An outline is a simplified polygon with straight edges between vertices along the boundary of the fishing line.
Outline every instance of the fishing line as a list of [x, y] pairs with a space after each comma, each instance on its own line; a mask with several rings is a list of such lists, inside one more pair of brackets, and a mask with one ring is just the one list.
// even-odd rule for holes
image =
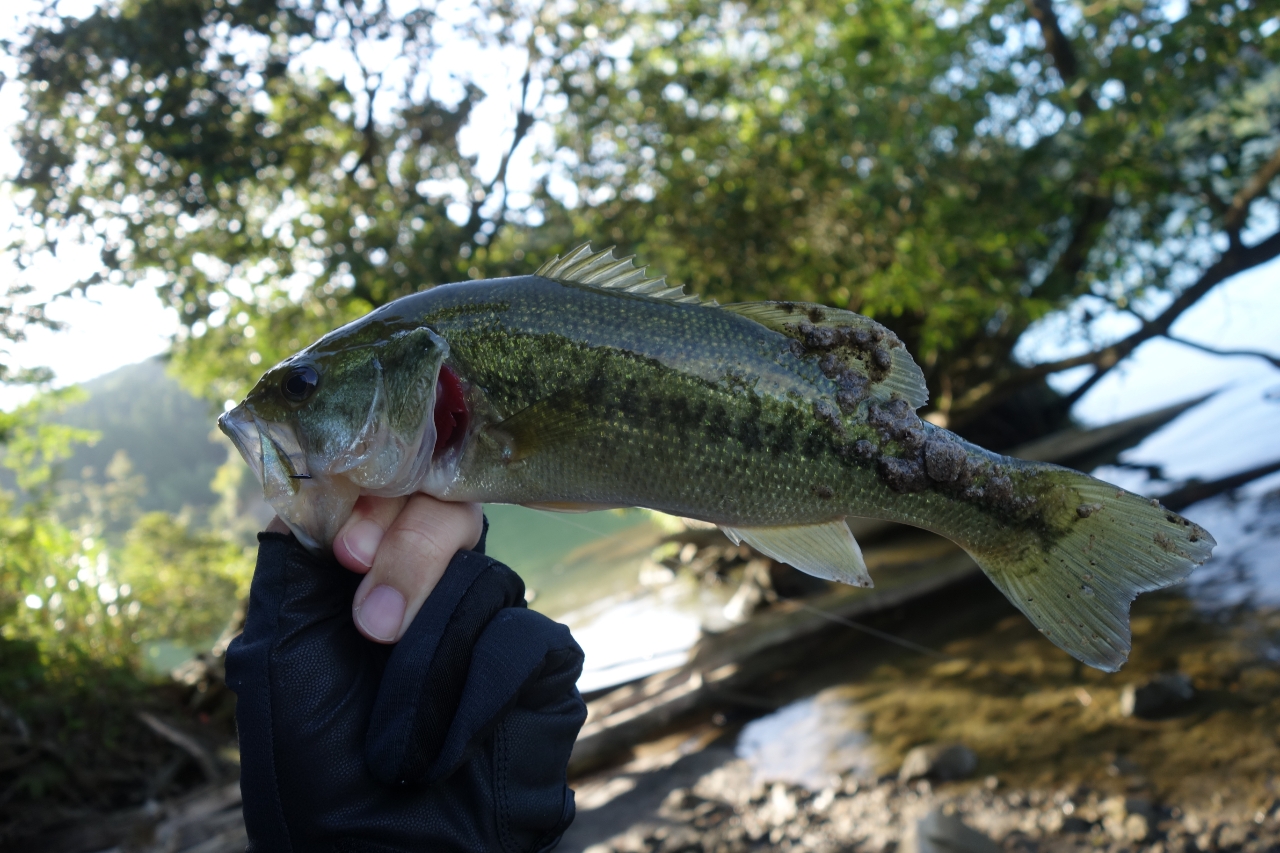
[[584, 672], [601, 672], [642, 663], [651, 663], [656, 660], [681, 655], [688, 657], [689, 649], [674, 649], [669, 651], [658, 652], [626, 660], [614, 662], [601, 666], [588, 669], [584, 667]]
[[802, 609], [806, 610], [838, 624], [849, 627], [885, 641], [922, 654], [947, 661], [954, 660], [953, 656], [861, 623], [825, 611], [802, 602], [794, 602]]
[[[919, 653], [943, 660], [954, 660], [954, 657], [914, 642], [888, 633], [867, 625], [832, 614], [802, 602], [795, 602], [800, 608], [811, 612], [836, 623], [861, 631], [877, 638]], [[592, 667], [591, 672], [601, 672], [646, 662], [680, 653], [681, 649], [652, 653], [640, 657], [614, 662], [598, 667]]]
[[[955, 660], [953, 656], [888, 633], [867, 625], [832, 614], [802, 602], [795, 602], [801, 609], [805, 609], [833, 622], [858, 630], [883, 640], [929, 656], [944, 660]], [[591, 672], [603, 672], [608, 670], [641, 663], [650, 662], [656, 659], [672, 656], [686, 650], [673, 650], [651, 653], [640, 657], [614, 662], [598, 667], [592, 667]]]
[[[888, 633], [864, 624], [826, 612], [803, 602], [796, 602], [801, 609], [807, 610], [833, 622], [846, 626], [910, 650], [944, 661], [954, 661], [963, 659]], [[995, 679], [1025, 690], [1034, 691], [1040, 689], [1036, 682], [1024, 677], [1001, 672], [997, 669], [993, 669], [987, 674]]]
[[[803, 602], [791, 599], [799, 608], [813, 613], [827, 620], [853, 629], [914, 652], [943, 661], [953, 661], [962, 659], [853, 620], [833, 614]], [[677, 649], [665, 652], [651, 653], [641, 657], [611, 663], [590, 670], [597, 673], [641, 663], [651, 662], [678, 654]], [[993, 670], [988, 675], [1013, 686], [1032, 691], [1039, 689], [1035, 682], [1025, 678]], [[734, 699], [723, 691], [719, 691], [728, 698]]]

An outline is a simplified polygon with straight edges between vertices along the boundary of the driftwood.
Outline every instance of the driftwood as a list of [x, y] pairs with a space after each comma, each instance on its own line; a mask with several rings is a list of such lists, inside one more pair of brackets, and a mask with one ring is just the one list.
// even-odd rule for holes
[[248, 841], [241, 812], [241, 795], [239, 783], [235, 783], [208, 789], [196, 796], [187, 798], [169, 808], [164, 817], [155, 827], [151, 845], [140, 848], [139, 853], [236, 853], [243, 851]]
[[1160, 502], [1170, 509], [1178, 511], [1192, 504], [1238, 488], [1256, 480], [1280, 471], [1280, 460], [1213, 481], [1192, 482], [1160, 497]]
[[1014, 448], [1005, 454], [1028, 460], [1050, 462], [1088, 470], [1108, 461], [1121, 451], [1136, 444], [1186, 411], [1209, 399], [1209, 394], [1107, 425], [1090, 429], [1069, 428]]
[[214, 760], [207, 750], [193, 738], [171, 725], [166, 723], [147, 711], [139, 711], [136, 716], [151, 730], [189, 755], [200, 768], [208, 783], [215, 784], [219, 781], [219, 774]]
[[241, 812], [241, 795], [238, 781], [224, 784], [207, 786], [179, 798], [162, 802], [150, 801], [143, 806], [106, 815], [85, 815], [72, 827], [31, 839], [13, 850], [39, 850], [45, 853], [196, 853], [242, 853], [248, 842]]
[[[898, 566], [872, 590], [842, 587], [806, 601], [783, 601], [724, 633], [705, 636], [695, 647], [687, 664], [614, 690], [588, 704], [588, 718], [576, 742], [570, 764], [570, 775], [579, 775], [607, 762], [612, 757], [675, 723], [680, 717], [713, 704], [753, 704], [749, 687], [779, 665], [771, 651], [826, 630], [835, 621], [847, 622], [882, 613], [971, 576], [979, 570], [963, 552], [951, 545], [944, 556], [937, 556], [937, 539], [922, 533], [921, 540], [931, 539], [924, 547], [934, 553], [916, 562]], [[880, 551], [868, 551], [865, 555], [871, 568], [876, 569]]]

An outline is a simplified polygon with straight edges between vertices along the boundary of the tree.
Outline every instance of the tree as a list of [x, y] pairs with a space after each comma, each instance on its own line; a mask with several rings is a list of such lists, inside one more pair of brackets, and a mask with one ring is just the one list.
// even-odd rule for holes
[[[533, 10], [480, 0], [459, 18], [429, 4], [400, 15], [380, 5], [256, 0], [116, 0], [83, 21], [46, 15], [9, 48], [20, 61], [29, 112], [18, 141], [25, 165], [16, 185], [29, 194], [37, 232], [21, 247], [23, 260], [63, 239], [99, 240], [107, 276], [123, 281], [156, 274], [190, 330], [176, 345], [180, 367], [217, 398], [236, 397], [261, 368], [343, 320], [424, 285], [529, 270], [530, 263], [586, 240], [618, 244], [694, 290], [723, 299], [805, 299], [845, 306], [879, 318], [904, 337], [927, 373], [934, 421], [969, 430], [1010, 396], [1068, 367], [1091, 365], [1093, 377], [1048, 408], [1057, 416], [1145, 340], [1169, 333], [1174, 320], [1224, 278], [1280, 254], [1273, 195], [1280, 166], [1280, 87], [1274, 17], [1256, 0], [1186, 6], [1148, 0], [1052, 3], [1048, 0], [879, 0], [778, 4], [669, 0], [643, 6], [609, 0]], [[481, 95], [473, 80], [446, 97], [430, 84], [447, 42], [457, 38], [522, 57], [500, 163], [485, 173], [457, 141]], [[1019, 339], [1037, 319], [1072, 306], [1084, 340], [1104, 334], [1096, 319], [1127, 316], [1133, 331], [1051, 364], [1029, 364], [1015, 356]], [[544, 167], [577, 189], [566, 196], [543, 185], [513, 226], [506, 180], [511, 156], [540, 118], [557, 133]], [[314, 60], [321, 49], [350, 57], [350, 69], [326, 69]]]
[[292, 4], [263, 0], [127, 0], [104, 3], [86, 19], [58, 18], [51, 8], [8, 48], [20, 64], [28, 114], [16, 140], [24, 163], [14, 185], [30, 199], [32, 228], [14, 248], [23, 265], [64, 241], [89, 241], [100, 246], [105, 279], [130, 282], [156, 275], [162, 296], [180, 311], [188, 330], [176, 346], [180, 366], [210, 397], [236, 397], [258, 372], [329, 328], [420, 286], [462, 278], [504, 220], [509, 206], [504, 184], [510, 155], [528, 133], [532, 115], [517, 109], [506, 155], [495, 171], [482, 175], [476, 157], [461, 153], [457, 136], [483, 93], [472, 81], [453, 79], [436, 59], [441, 44], [460, 39], [500, 49], [509, 41], [501, 6], [476, 7], [461, 17], [427, 7], [396, 15], [382, 5], [326, 2]]
[[[609, 235], [674, 277], [721, 298], [804, 299], [838, 304], [880, 318], [905, 338], [925, 370], [933, 393], [933, 420], [964, 428], [1018, 389], [1063, 369], [1090, 364], [1094, 373], [1056, 406], [1062, 412], [1144, 341], [1169, 333], [1174, 320], [1223, 279], [1280, 254], [1274, 192], [1280, 162], [1280, 47], [1271, 35], [1280, 21], [1266, 4], [1193, 2], [1181, 12], [1167, 2], [1050, 3], [844, 0], [802, 4], [661, 3], [636, 16], [613, 2], [582, 4], [569, 21], [581, 36], [552, 73], [568, 103], [559, 132], [568, 172], [589, 204], [579, 213], [581, 233]], [[1053, 364], [1024, 364], [1010, 356], [1032, 322], [1075, 303], [1087, 340], [1090, 316], [1127, 313], [1132, 331]]]

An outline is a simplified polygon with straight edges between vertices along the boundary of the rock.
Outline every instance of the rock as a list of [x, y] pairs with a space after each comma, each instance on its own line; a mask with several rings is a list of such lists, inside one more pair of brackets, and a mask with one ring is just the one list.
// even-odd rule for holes
[[1118, 756], [1110, 764], [1107, 769], [1108, 774], [1112, 776], [1131, 776], [1140, 774], [1142, 768], [1133, 761], [1123, 756]]
[[685, 788], [675, 788], [668, 793], [659, 809], [659, 814], [668, 817], [678, 817], [683, 813], [691, 810], [701, 803], [701, 799]]
[[1219, 850], [1233, 850], [1242, 847], [1252, 838], [1253, 834], [1248, 826], [1236, 823], [1230, 823], [1222, 826], [1219, 830], [1216, 841]]
[[1182, 673], [1168, 673], [1159, 675], [1142, 685], [1127, 685], [1122, 692], [1120, 702], [1120, 711], [1123, 716], [1153, 719], [1170, 716], [1186, 708], [1191, 702], [1195, 694], [1190, 677]]
[[770, 561], [760, 558], [749, 562], [744, 570], [742, 581], [737, 591], [723, 609], [724, 618], [732, 624], [740, 624], [745, 621], [768, 600], [774, 595], [769, 570]]
[[781, 826], [796, 817], [798, 810], [796, 799], [787, 789], [784, 785], [775, 782], [770, 789], [767, 802], [760, 810], [761, 818], [767, 823], [777, 827]]
[[1123, 824], [1124, 832], [1124, 840], [1136, 843], [1146, 840], [1151, 835], [1151, 824], [1147, 816], [1135, 813], [1127, 816]]
[[1037, 823], [1040, 829], [1047, 834], [1055, 834], [1061, 831], [1065, 823], [1066, 817], [1060, 809], [1049, 809], [1040, 814]]
[[1091, 830], [1093, 825], [1088, 821], [1078, 817], [1072, 816], [1065, 818], [1060, 829], [1061, 833], [1074, 834], [1087, 833]]
[[906, 782], [920, 778], [929, 777], [940, 780], [954, 780], [967, 778], [973, 774], [977, 765], [977, 755], [969, 748], [962, 744], [932, 744], [916, 747], [908, 752], [899, 773], [899, 782]]
[[1155, 821], [1155, 809], [1149, 801], [1136, 798], [1111, 797], [1102, 804], [1100, 809], [1105, 816], [1103, 825], [1109, 835], [1118, 841], [1136, 843], [1146, 840], [1152, 833]]
[[993, 840], [984, 834], [970, 827], [957, 817], [945, 814], [935, 809], [917, 822], [908, 835], [905, 853], [1001, 853], [1001, 847]]

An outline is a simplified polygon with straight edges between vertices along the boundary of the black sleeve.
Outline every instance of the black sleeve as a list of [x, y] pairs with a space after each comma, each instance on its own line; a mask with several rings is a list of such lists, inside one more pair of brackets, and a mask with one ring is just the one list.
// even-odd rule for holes
[[587, 711], [575, 685], [584, 659], [567, 628], [525, 608], [523, 583], [508, 567], [472, 550], [458, 553], [402, 640], [394, 646], [372, 643], [356, 632], [349, 607], [361, 577], [307, 553], [290, 535], [262, 534], [245, 629], [227, 651], [227, 682], [237, 694], [244, 812], [252, 853], [450, 851], [542, 851], [553, 847], [574, 816], [574, 800], [565, 780], [568, 758]]

